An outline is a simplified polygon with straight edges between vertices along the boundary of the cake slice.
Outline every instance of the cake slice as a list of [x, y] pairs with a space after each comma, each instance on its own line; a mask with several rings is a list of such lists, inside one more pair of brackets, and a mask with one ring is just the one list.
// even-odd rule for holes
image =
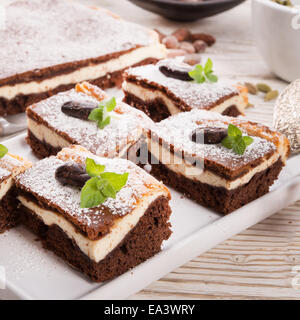
[[269, 188], [277, 178], [288, 157], [290, 149], [288, 140], [285, 136], [262, 125], [241, 119], [224, 116], [217, 113], [200, 110], [194, 110], [173, 116], [156, 124], [151, 130], [145, 133], [150, 154], [151, 174], [161, 180], [167, 185], [176, 189], [195, 201], [220, 213], [227, 214], [260, 197], [269, 191]]
[[[171, 212], [169, 205], [170, 193], [166, 187], [133, 163], [125, 159], [116, 158], [112, 159], [97, 157], [78, 145], [61, 150], [56, 157], [52, 156], [38, 162], [31, 168], [16, 177], [17, 192], [23, 214], [23, 223], [42, 239], [44, 247], [54, 252], [69, 264], [97, 282], [109, 280], [125, 272], [159, 252], [163, 241], [168, 239], [171, 234], [169, 219]], [[95, 179], [98, 183], [92, 188], [88, 188]]]
[[124, 74], [123, 90], [125, 94], [124, 101], [134, 107], [145, 112], [151, 119], [157, 122], [165, 119], [170, 116], [178, 113], [195, 109], [207, 110], [217, 112], [224, 115], [233, 116], [242, 115], [248, 103], [247, 93], [247, 89], [243, 87], [236, 87], [225, 83], [219, 82], [212, 83], [208, 82], [202, 83], [195, 83], [188, 73], [194, 68], [187, 64], [179, 62], [174, 59], [167, 59], [161, 61], [155, 65], [150, 65], [132, 68], [128, 69]]
[[[90, 151], [100, 156], [109, 157], [129, 157], [131, 150], [135, 149], [139, 141], [142, 134], [142, 129], [147, 127], [152, 124], [152, 120], [142, 112], [122, 102], [117, 103], [107, 97], [104, 91], [88, 83], [77, 84], [75, 89], [60, 93], [27, 108], [28, 130], [27, 142], [31, 147], [35, 155], [39, 158], [43, 158], [55, 154], [63, 148], [75, 144], [81, 145]], [[113, 102], [114, 109], [110, 112], [105, 112], [110, 122], [101, 124], [96, 118], [92, 118], [96, 121], [87, 119], [94, 109], [101, 111], [98, 107], [101, 104], [109, 104]]]
[[87, 80], [103, 88], [113, 87], [122, 83], [122, 71], [130, 66], [151, 63], [165, 57], [165, 47], [159, 43], [158, 35], [153, 31], [132, 23], [127, 22], [104, 10], [85, 6], [72, 1], [62, 0], [14, 0], [7, 4], [5, 9], [6, 17], [4, 28], [0, 28], [0, 39], [2, 50], [0, 50], [0, 116], [24, 112], [26, 107], [59, 92], [69, 90], [77, 83]]
[[[19, 221], [18, 202], [16, 198], [16, 192], [14, 184], [14, 177], [25, 170], [31, 166], [31, 163], [25, 160], [20, 157], [6, 152], [8, 151], [4, 146], [0, 145], [0, 149], [2, 158], [0, 160], [0, 233], [2, 233], [17, 225]], [[2, 149], [6, 149], [7, 150], [2, 154]], [[3, 156], [5, 152], [6, 154]]]

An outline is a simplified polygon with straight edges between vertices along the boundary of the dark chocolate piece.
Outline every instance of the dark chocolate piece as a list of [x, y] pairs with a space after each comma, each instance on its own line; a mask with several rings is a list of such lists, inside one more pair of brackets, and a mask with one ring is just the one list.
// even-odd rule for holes
[[184, 81], [190, 81], [194, 80], [189, 76], [189, 72], [193, 69], [190, 65], [183, 63], [175, 61], [168, 59], [170, 60], [165, 60], [160, 62], [159, 65], [159, 70], [167, 77], [168, 77]]
[[210, 127], [206, 127], [204, 128], [198, 128], [196, 129], [192, 132], [190, 137], [192, 141], [196, 143], [209, 144], [217, 144], [221, 143], [223, 139], [227, 136], [227, 129], [225, 128]]
[[61, 184], [66, 185], [78, 187], [82, 188], [85, 184], [90, 178], [90, 176], [86, 173], [85, 169], [82, 165], [71, 163], [67, 163], [57, 168], [55, 173], [55, 177]]
[[97, 106], [97, 104], [88, 103], [84, 103], [73, 101], [69, 101], [65, 103], [64, 103], [61, 108], [61, 111], [65, 114], [72, 117], [78, 118], [82, 120], [88, 120], [89, 115], [93, 109], [94, 110]]

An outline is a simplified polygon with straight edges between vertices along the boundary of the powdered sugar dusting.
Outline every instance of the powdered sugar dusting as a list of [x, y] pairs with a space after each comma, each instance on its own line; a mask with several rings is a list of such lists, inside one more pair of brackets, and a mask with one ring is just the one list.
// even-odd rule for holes
[[153, 122], [144, 113], [123, 103], [118, 103], [117, 107], [115, 108], [116, 112], [112, 112], [111, 117], [111, 123], [103, 129], [98, 128], [96, 122], [74, 118], [64, 114], [61, 110], [61, 106], [68, 101], [74, 101], [84, 103], [93, 103], [97, 106], [99, 102], [95, 99], [89, 96], [71, 89], [72, 90], [58, 94], [35, 105], [30, 108], [47, 123], [49, 127], [53, 129], [59, 134], [66, 134], [72, 143], [81, 145], [90, 151], [100, 156], [116, 157], [124, 149], [138, 141], [140, 137], [143, 128], [148, 126]]
[[15, 175], [24, 170], [25, 168], [30, 166], [30, 163], [27, 161], [22, 159], [21, 157], [12, 155], [12, 154], [7, 153], [1, 160], [0, 158], [0, 179], [3, 179], [4, 177], [8, 177], [11, 174]]
[[[155, 189], [161, 190], [162, 186], [159, 182], [140, 168], [128, 160], [115, 158], [115, 159], [100, 158], [87, 152], [76, 153], [76, 162], [84, 161], [87, 157], [92, 158], [98, 163], [106, 166], [105, 171], [119, 173], [121, 174], [127, 172], [129, 173], [127, 184], [117, 194], [116, 199], [109, 198], [104, 203], [97, 207], [88, 209], [84, 209], [80, 208], [80, 190], [74, 187], [68, 186], [64, 186], [55, 179], [55, 172], [57, 168], [65, 163], [64, 161], [55, 157], [47, 158], [38, 162], [31, 168], [16, 178], [18, 185], [37, 197], [44, 199], [49, 205], [65, 215], [71, 217], [73, 221], [88, 228], [91, 227], [96, 228], [104, 223], [105, 219], [110, 216], [123, 216], [129, 213], [136, 207], [143, 196]], [[69, 158], [68, 161], [75, 161]]]
[[0, 167], [0, 180], [3, 180], [7, 178], [11, 175], [11, 172], [7, 170]]
[[[250, 134], [254, 140], [252, 144], [248, 146], [244, 154], [245, 155], [239, 155], [219, 144], [203, 144], [193, 142], [190, 138], [192, 131], [203, 126], [209, 126], [227, 128], [229, 123], [233, 123], [237, 126], [248, 122], [245, 120], [227, 117], [226, 117], [214, 112], [201, 110], [194, 110], [192, 111], [178, 114], [160, 122], [154, 125], [152, 130], [153, 134], [157, 136], [170, 145], [174, 145], [175, 150], [180, 152], [182, 151], [188, 156], [209, 160], [219, 163], [219, 164], [232, 169], [237, 169], [273, 151], [276, 151], [276, 146], [271, 142], [258, 136]], [[244, 134], [248, 134], [243, 128]]]
[[2, 48], [0, 52], [0, 78], [4, 78], [25, 72], [65, 63], [98, 57], [134, 48], [138, 46], [146, 46], [152, 44], [153, 40], [149, 35], [149, 30], [141, 26], [132, 23], [128, 23], [120, 19], [116, 19], [101, 10], [96, 10], [70, 1], [56, 0], [19, 0], [9, 5], [6, 10], [6, 28], [0, 31], [0, 40]]
[[204, 109], [208, 109], [220, 100], [226, 97], [239, 94], [238, 90], [231, 85], [222, 82], [212, 83], [205, 83], [199, 84], [192, 81], [183, 81], [176, 79], [167, 77], [159, 71], [159, 67], [156, 65], [148, 65], [144, 66], [131, 68], [127, 71], [129, 75], [133, 75], [139, 80], [141, 80], [149, 84], [162, 86], [166, 88], [178, 98], [184, 101], [189, 106], [192, 108]]

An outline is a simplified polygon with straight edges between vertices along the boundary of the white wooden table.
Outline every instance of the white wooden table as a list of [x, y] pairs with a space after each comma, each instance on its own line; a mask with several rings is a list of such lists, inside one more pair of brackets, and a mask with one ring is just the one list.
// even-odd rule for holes
[[[162, 278], [131, 298], [134, 299], [163, 299], [167, 298], [184, 299], [236, 299], [271, 299], [275, 298], [292, 299], [300, 299], [300, 285], [297, 286], [297, 273], [292, 273], [298, 269], [300, 279], [300, 201], [271, 217], [223, 243]], [[216, 45], [210, 48], [207, 53], [214, 60], [216, 73], [220, 76], [241, 82], [248, 80], [255, 83], [263, 80], [280, 91], [286, 84], [276, 78], [266, 67], [255, 47], [251, 32], [251, 10], [249, 1], [232, 10], [211, 18], [188, 24], [170, 22], [156, 15], [138, 8], [125, 0], [74, 0], [86, 4], [99, 5], [108, 9], [129, 20], [167, 32], [171, 32], [179, 26], [186, 26], [196, 31], [210, 33], [218, 39]], [[272, 121], [272, 114], [274, 103], [264, 103], [263, 99], [250, 96], [251, 102], [255, 104], [254, 108], [248, 109], [247, 116], [251, 119], [270, 125]]]

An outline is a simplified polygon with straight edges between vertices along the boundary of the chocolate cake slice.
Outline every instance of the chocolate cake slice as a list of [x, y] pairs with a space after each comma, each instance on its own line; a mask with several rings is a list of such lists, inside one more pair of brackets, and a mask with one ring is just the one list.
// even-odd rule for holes
[[217, 113], [200, 110], [194, 110], [173, 116], [156, 124], [151, 130], [146, 133], [151, 169], [150, 173], [171, 187], [176, 189], [202, 205], [224, 214], [229, 213], [260, 197], [269, 191], [269, 188], [277, 178], [289, 154], [289, 142], [285, 136], [262, 125], [241, 119], [224, 116]]
[[55, 154], [63, 148], [73, 144], [77, 144], [86, 148], [93, 153], [105, 157], [129, 157], [131, 150], [135, 149], [142, 135], [142, 129], [149, 126], [154, 122], [142, 112], [122, 102], [116, 104], [113, 111], [109, 112], [109, 123], [104, 127], [99, 128], [99, 123], [88, 119], [90, 113], [101, 104], [105, 104], [105, 101], [110, 101], [104, 91], [95, 86], [85, 83], [76, 85], [75, 89], [60, 93], [27, 108], [28, 130], [28, 134], [27, 141], [36, 156], [42, 158]]
[[19, 221], [18, 202], [16, 198], [16, 192], [14, 184], [14, 177], [25, 170], [31, 166], [32, 164], [18, 156], [7, 153], [0, 161], [0, 234], [11, 228], [17, 225]]
[[155, 65], [150, 65], [132, 68], [128, 69], [124, 74], [123, 90], [125, 95], [124, 101], [134, 107], [145, 112], [150, 118], [156, 122], [163, 120], [170, 116], [178, 113], [197, 109], [213, 111], [224, 115], [233, 116], [242, 115], [248, 103], [247, 92], [246, 88], [242, 87], [236, 87], [222, 82], [212, 83], [208, 82], [202, 83], [195, 83], [188, 73], [193, 68], [187, 64], [171, 59], [167, 59], [161, 61]]
[[1, 48], [0, 53], [0, 115], [15, 114], [24, 111], [26, 107], [59, 92], [69, 90], [78, 82], [88, 80], [102, 88], [112, 87], [121, 84], [123, 70], [134, 65], [141, 65], [155, 62], [165, 57], [165, 47], [159, 43], [158, 36], [155, 32], [133, 23], [129, 23], [102, 9], [88, 7], [72, 1], [62, 0], [14, 0], [5, 7], [5, 25], [0, 31]]
[[[163, 241], [168, 239], [171, 234], [169, 219], [171, 212], [169, 205], [170, 193], [165, 186], [143, 170], [128, 160], [118, 158], [112, 159], [97, 157], [78, 145], [61, 151], [56, 157], [52, 156], [38, 162], [31, 168], [16, 177], [17, 192], [23, 214], [23, 223], [39, 236], [45, 248], [51, 250], [69, 264], [97, 282], [109, 280], [129, 270], [159, 252]], [[89, 182], [93, 179], [97, 179], [97, 190], [107, 197], [96, 206], [83, 204], [84, 197], [89, 196], [89, 203], [97, 199], [96, 195], [91, 196], [90, 192], [95, 191], [87, 188], [83, 198], [84, 187], [80, 190], [79, 185], [85, 181]], [[116, 189], [120, 183], [114, 176], [121, 175], [127, 175], [127, 180], [113, 197], [106, 184], [102, 183], [107, 174], [114, 178], [110, 180], [110, 189], [113, 185]], [[87, 161], [95, 162], [92, 169], [93, 177], [87, 180], [85, 171], [89, 172]], [[94, 173], [99, 168], [103, 173], [97, 178]]]

